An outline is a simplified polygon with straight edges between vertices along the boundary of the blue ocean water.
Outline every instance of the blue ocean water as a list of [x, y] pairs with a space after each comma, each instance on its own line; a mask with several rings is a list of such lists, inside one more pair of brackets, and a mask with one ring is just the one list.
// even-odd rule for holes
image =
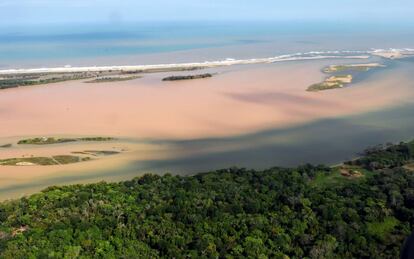
[[[59, 65], [72, 64], [87, 64], [94, 65], [97, 58], [104, 62], [114, 63], [113, 59], [122, 61], [123, 57], [177, 52], [178, 51], [209, 50], [198, 58], [228, 58], [226, 51], [214, 51], [227, 47], [233, 58], [260, 57], [299, 51], [323, 50], [380, 48], [393, 47], [414, 47], [414, 37], [411, 32], [413, 26], [395, 25], [385, 25], [380, 28], [374, 25], [367, 24], [363, 26], [349, 23], [316, 23], [286, 22], [282, 23], [260, 22], [255, 23], [239, 22], [204, 23], [198, 22], [188, 23], [151, 23], [129, 24], [46, 25], [42, 26], [2, 28], [0, 22], [0, 68]], [[169, 62], [174, 62], [170, 57], [160, 61]]]

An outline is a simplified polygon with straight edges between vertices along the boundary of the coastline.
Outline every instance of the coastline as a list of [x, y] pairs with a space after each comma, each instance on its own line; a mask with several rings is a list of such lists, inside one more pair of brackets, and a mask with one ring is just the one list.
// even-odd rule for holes
[[124, 71], [126, 72], [131, 71], [147, 72], [153, 70], [165, 70], [161, 72], [168, 72], [169, 70], [180, 69], [205, 68], [211, 68], [225, 66], [256, 64], [262, 64], [279, 62], [294, 61], [319, 60], [328, 59], [367, 59], [371, 57], [376, 56], [388, 59], [396, 59], [414, 56], [414, 49], [408, 48], [403, 49], [376, 49], [363, 51], [359, 50], [318, 51], [311, 51], [303, 53], [298, 53], [288, 54], [265, 58], [237, 59], [228, 58], [223, 60], [183, 63], [136, 65], [123, 65], [101, 66], [77, 66], [73, 67], [69, 65], [62, 67], [53, 67], [10, 69], [0, 69], [0, 75], [15, 74], [48, 73], [68, 73], [87, 72]]
[[236, 60], [230, 59], [219, 61], [209, 61], [197, 63], [166, 64], [150, 65], [143, 65], [109, 66], [102, 66], [80, 67], [65, 67], [43, 68], [21, 69], [12, 69], [0, 70], [0, 75], [9, 74], [20, 74], [43, 73], [64, 73], [87, 72], [119, 71], [126, 71], [124, 72], [134, 71], [145, 72], [153, 70], [167, 70], [161, 72], [168, 72], [169, 70], [180, 69], [205, 68], [211, 68], [225, 66], [273, 63], [277, 62], [292, 61], [310, 60], [333, 59], [367, 59], [370, 57], [366, 55], [356, 56], [327, 56], [317, 55], [319, 56], [301, 57], [276, 57], [256, 59]]

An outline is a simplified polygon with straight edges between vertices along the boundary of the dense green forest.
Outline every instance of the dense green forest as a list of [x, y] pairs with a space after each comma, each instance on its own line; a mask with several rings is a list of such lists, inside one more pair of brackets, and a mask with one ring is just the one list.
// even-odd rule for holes
[[358, 159], [337, 167], [307, 165], [296, 168], [274, 168], [258, 171], [235, 168], [200, 174], [191, 177], [146, 175], [126, 182], [52, 187], [32, 196], [0, 204], [0, 258], [238, 258], [397, 258], [404, 239], [413, 231], [414, 217], [414, 172], [411, 164], [414, 157], [414, 143], [402, 143], [397, 145], [383, 146], [369, 149]]

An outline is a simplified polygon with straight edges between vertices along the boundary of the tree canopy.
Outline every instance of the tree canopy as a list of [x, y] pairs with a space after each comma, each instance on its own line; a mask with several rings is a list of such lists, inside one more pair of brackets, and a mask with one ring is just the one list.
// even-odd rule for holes
[[[397, 258], [405, 238], [412, 232], [414, 221], [414, 174], [407, 166], [413, 160], [413, 142], [368, 150], [361, 158], [340, 167], [315, 166], [307, 165], [295, 168], [273, 168], [261, 171], [233, 168], [186, 177], [169, 175], [161, 176], [149, 174], [126, 182], [51, 187], [37, 194], [0, 204], [0, 258], [230, 258]], [[358, 174], [343, 174], [344, 169]]]

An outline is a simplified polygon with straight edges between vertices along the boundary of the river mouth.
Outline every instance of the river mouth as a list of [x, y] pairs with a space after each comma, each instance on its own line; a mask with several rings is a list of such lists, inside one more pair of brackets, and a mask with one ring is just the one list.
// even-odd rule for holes
[[[0, 95], [0, 144], [6, 144], [28, 136], [110, 136], [118, 139], [114, 143], [84, 145], [70, 151], [101, 150], [126, 150], [116, 155], [71, 165], [33, 166], [0, 166], [0, 199], [10, 199], [33, 193], [52, 185], [56, 185], [125, 180], [147, 173], [169, 173], [185, 175], [234, 166], [261, 169], [274, 166], [294, 166], [307, 163], [332, 165], [355, 157], [367, 147], [388, 142], [414, 139], [414, 81], [411, 74], [412, 59], [386, 61], [386, 68], [370, 72], [350, 87], [316, 93], [306, 92], [307, 86], [324, 78], [321, 70], [325, 65], [343, 63], [337, 60], [294, 62], [279, 64], [239, 66], [206, 70], [218, 74], [208, 79], [163, 83], [161, 79], [170, 74], [166, 73], [152, 74], [132, 81], [94, 84], [86, 84], [80, 81], [4, 90]], [[4, 148], [0, 149], [1, 156], [24, 155], [49, 154], [64, 151], [69, 145], [58, 145], [48, 148], [14, 149]]]

